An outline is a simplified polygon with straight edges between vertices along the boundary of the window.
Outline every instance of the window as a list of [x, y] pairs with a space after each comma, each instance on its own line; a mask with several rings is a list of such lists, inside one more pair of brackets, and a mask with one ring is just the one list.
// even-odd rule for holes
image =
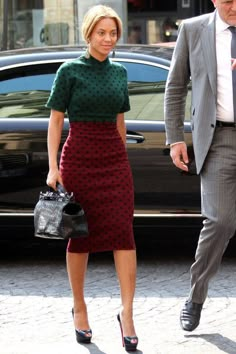
[[128, 10], [132, 12], [147, 11], [177, 11], [177, 1], [169, 0], [161, 0], [157, 1], [151, 0], [128, 0]]
[[[0, 79], [0, 118], [46, 118], [50, 116], [50, 111], [45, 105], [49, 96], [56, 71], [61, 63], [46, 64], [17, 67], [5, 70], [4, 75], [4, 79]], [[119, 61], [127, 68], [131, 110], [124, 115], [127, 120], [135, 120], [164, 121], [164, 98], [165, 86], [169, 68], [138, 62]], [[186, 110], [186, 119], [189, 120], [190, 114], [190, 93], [189, 91]]]
[[[128, 80], [131, 110], [125, 114], [126, 120], [157, 120], [164, 121], [164, 98], [165, 86], [168, 73], [168, 69], [157, 66], [139, 63], [121, 62], [128, 69]], [[186, 110], [185, 112], [186, 120], [189, 120], [190, 114], [190, 104], [191, 96], [190, 90], [187, 99]]]
[[166, 81], [167, 76], [169, 71], [165, 68], [159, 67], [152, 65], [139, 63], [129, 62], [122, 62], [123, 65], [127, 68], [128, 74], [128, 81], [145, 82], [155, 82]]
[[131, 63], [121, 62], [127, 68], [128, 72], [129, 91], [130, 97], [131, 110], [124, 115], [127, 120], [164, 120], [163, 110], [163, 106], [164, 94], [166, 79], [168, 74], [168, 70], [164, 68], [146, 64], [136, 63]]
[[49, 64], [45, 64], [40, 67], [34, 65], [26, 67], [17, 68], [6, 70], [4, 80], [0, 80], [0, 118], [36, 118], [34, 117], [42, 118], [49, 117], [49, 109], [45, 107], [45, 105], [49, 96], [56, 70], [59, 64], [47, 65]]
[[55, 74], [45, 74], [42, 76], [43, 75], [38, 75], [14, 78], [2, 81], [1, 83], [0, 90], [0, 94], [6, 94], [16, 92], [31, 91], [38, 90], [36, 91], [47, 90], [51, 87]]
[[60, 1], [26, 0], [0, 0], [0, 49], [4, 50], [29, 47], [36, 47], [78, 43], [77, 28], [77, 17], [74, 15], [77, 7], [75, 0]]

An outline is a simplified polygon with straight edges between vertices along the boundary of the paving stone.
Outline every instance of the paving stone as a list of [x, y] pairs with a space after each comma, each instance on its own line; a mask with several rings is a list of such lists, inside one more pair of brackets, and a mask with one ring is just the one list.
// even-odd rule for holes
[[[90, 323], [93, 330], [93, 339], [90, 345], [80, 345], [76, 343], [71, 313], [72, 299], [66, 271], [65, 259], [52, 259], [46, 260], [35, 259], [27, 260], [0, 260], [0, 354], [121, 354], [126, 352], [121, 345], [120, 329], [116, 318], [120, 304], [119, 289], [113, 262], [110, 258], [93, 257], [89, 263], [85, 291]], [[134, 304], [134, 314], [136, 330], [139, 337], [138, 354], [216, 354], [221, 353], [236, 354], [236, 262], [234, 258], [228, 258], [224, 259], [221, 269], [210, 285], [209, 295], [204, 305], [200, 326], [194, 331], [189, 333], [182, 331], [179, 325], [179, 312], [189, 291], [189, 270], [192, 260], [188, 258], [175, 259], [154, 257], [150, 259], [141, 257], [138, 262], [138, 270], [137, 287]]]

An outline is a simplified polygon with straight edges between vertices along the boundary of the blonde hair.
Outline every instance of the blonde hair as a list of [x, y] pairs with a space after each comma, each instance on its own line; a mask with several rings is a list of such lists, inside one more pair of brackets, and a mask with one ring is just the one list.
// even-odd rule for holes
[[122, 32], [122, 22], [116, 11], [111, 8], [111, 7], [103, 5], [95, 5], [88, 10], [84, 17], [82, 25], [82, 33], [84, 38], [87, 43], [89, 42], [89, 39], [94, 29], [94, 28], [99, 21], [105, 18], [109, 18], [113, 19], [116, 23], [117, 29], [117, 42], [121, 36]]

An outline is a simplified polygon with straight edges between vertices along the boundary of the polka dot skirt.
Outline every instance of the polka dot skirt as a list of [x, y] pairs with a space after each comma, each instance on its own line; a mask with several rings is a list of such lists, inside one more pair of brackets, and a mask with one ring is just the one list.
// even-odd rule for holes
[[70, 239], [67, 248], [68, 252], [97, 252], [115, 250], [126, 250], [135, 249], [135, 245], [133, 233], [133, 218], [134, 202], [133, 181], [125, 147], [120, 136], [115, 123], [73, 122], [70, 126], [70, 131], [62, 151], [60, 165], [60, 169], [64, 185], [67, 190], [74, 193], [76, 199], [83, 206], [88, 221], [89, 237], [86, 238]]

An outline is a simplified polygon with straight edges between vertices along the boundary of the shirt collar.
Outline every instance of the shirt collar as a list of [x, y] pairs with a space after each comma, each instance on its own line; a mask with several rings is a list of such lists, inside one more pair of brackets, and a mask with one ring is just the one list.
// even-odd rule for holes
[[224, 32], [227, 28], [228, 30], [229, 25], [229, 23], [228, 25], [225, 21], [224, 22], [221, 18], [217, 10], [216, 13], [216, 34], [218, 34]]

